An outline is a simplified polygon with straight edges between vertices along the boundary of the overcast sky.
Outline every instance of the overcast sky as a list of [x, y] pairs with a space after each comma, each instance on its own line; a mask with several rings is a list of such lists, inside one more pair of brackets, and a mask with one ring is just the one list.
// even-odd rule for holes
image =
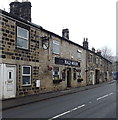
[[[116, 1], [118, 0], [29, 0], [32, 4], [32, 22], [41, 26], [46, 29], [59, 35], [62, 36], [62, 29], [64, 28], [68, 28], [69, 30], [69, 34], [70, 40], [71, 40], [81, 45], [82, 45], [83, 39], [85, 37], [87, 37], [89, 42], [89, 48], [90, 50], [93, 46], [96, 50], [100, 49], [105, 46], [112, 50], [113, 55], [117, 54], [116, 53]], [[0, 9], [4, 9], [4, 7], [6, 11], [9, 11], [9, 3], [15, 1], [13, 0], [0, 0]], [[23, 0], [19, 0], [20, 2]]]

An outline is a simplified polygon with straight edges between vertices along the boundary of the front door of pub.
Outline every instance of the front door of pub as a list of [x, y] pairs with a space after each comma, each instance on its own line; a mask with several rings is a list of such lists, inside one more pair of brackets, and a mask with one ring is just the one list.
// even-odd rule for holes
[[71, 87], [71, 68], [68, 68], [67, 71], [67, 87]]

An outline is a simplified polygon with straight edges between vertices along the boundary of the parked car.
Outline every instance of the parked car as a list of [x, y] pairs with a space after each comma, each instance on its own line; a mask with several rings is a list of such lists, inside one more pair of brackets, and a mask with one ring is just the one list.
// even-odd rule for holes
[[112, 76], [113, 80], [117, 80], [118, 82], [118, 72], [112, 72]]

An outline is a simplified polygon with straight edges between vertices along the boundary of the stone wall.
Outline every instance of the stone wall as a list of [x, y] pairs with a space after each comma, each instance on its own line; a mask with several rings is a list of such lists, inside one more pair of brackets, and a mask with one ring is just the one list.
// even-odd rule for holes
[[[0, 58], [2, 61], [2, 63], [7, 64], [16, 65], [16, 86], [17, 96], [23, 96], [45, 92], [60, 90], [62, 90], [67, 88], [67, 73], [68, 69], [71, 69], [71, 87], [75, 87], [84, 86], [88, 84], [92, 84], [90, 80], [90, 71], [94, 71], [94, 73], [96, 69], [98, 69], [104, 74], [105, 71], [109, 71], [110, 74], [111, 70], [110, 67], [111, 69], [110, 63], [95, 54], [88, 51], [80, 46], [62, 38], [43, 29], [38, 28], [33, 25], [30, 25], [28, 22], [27, 24], [12, 18], [10, 18], [7, 16], [2, 15], [1, 17], [0, 15], [0, 33], [2, 37], [2, 41], [0, 41], [0, 49], [1, 55], [0, 53]], [[30, 35], [29, 42], [29, 49], [22, 49], [17, 47], [16, 45], [17, 25], [24, 26], [22, 27], [27, 27], [29, 31], [29, 37]], [[31, 78], [31, 85], [27, 86], [23, 86], [22, 83], [22, 66], [25, 65], [31, 66], [31, 73], [32, 71]], [[60, 79], [62, 79], [62, 73], [64, 69], [65, 71], [66, 79], [61, 81], [60, 83], [56, 84], [53, 83], [53, 76], [52, 78], [53, 69], [54, 66], [58, 66], [60, 70]], [[80, 62], [80, 66], [76, 66], [62, 65], [55, 64], [55, 57], [72, 60], [72, 61], [76, 61]], [[60, 45], [60, 54], [54, 54], [53, 51], [53, 40], [55, 40], [59, 41]], [[42, 37], [48, 37], [49, 39], [49, 49], [45, 50], [42, 47]], [[81, 71], [81, 79], [83, 79], [83, 81], [82, 82], [78, 82], [78, 70]], [[40, 88], [36, 87], [36, 80], [41, 80], [41, 84]], [[80, 50], [82, 54], [81, 58], [80, 60], [77, 56], [77, 51]], [[89, 62], [89, 56], [90, 52], [93, 56], [93, 62]], [[98, 61], [102, 60], [102, 64], [96, 64], [96, 57], [98, 57]], [[76, 80], [73, 79], [75, 70], [76, 70]], [[53, 68], [50, 71], [48, 68], [49, 67]], [[104, 81], [106, 80], [101, 80]]]

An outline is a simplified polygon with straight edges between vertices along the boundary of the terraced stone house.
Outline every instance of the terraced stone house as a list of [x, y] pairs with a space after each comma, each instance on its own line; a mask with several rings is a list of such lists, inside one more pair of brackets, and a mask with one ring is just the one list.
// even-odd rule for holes
[[88, 39], [84, 37], [83, 46], [73, 42], [69, 38], [69, 29], [62, 29], [62, 37], [56, 34], [47, 30], [42, 27], [31, 22], [31, 3], [27, 1], [21, 2], [15, 1], [10, 4], [10, 13], [6, 12], [7, 11], [0, 10], [0, 99], [6, 99], [14, 97], [24, 96], [52, 91], [63, 90], [67, 88], [74, 87], [79, 87], [88, 85], [93, 84], [93, 85], [101, 82], [110, 81], [111, 79], [111, 62], [101, 56], [101, 52], [95, 52], [95, 49], [89, 50], [88, 45]]

